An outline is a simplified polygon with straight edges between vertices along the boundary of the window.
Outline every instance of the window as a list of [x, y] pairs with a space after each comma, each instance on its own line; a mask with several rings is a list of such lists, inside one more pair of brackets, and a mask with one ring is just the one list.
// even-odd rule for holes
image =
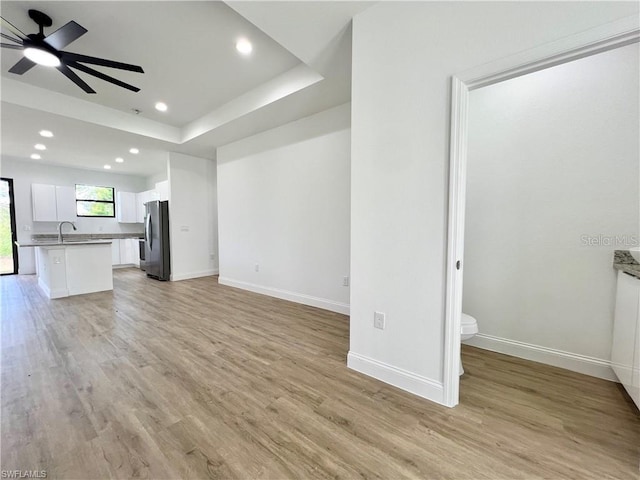
[[114, 187], [106, 187], [86, 185], [75, 185], [76, 201], [76, 212], [78, 217], [115, 217]]

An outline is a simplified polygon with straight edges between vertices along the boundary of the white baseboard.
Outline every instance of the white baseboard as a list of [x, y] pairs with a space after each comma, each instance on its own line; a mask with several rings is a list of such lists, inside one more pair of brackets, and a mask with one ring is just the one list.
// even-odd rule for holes
[[595, 358], [517, 341], [479, 333], [474, 337], [462, 343], [476, 347], [561, 368], [607, 380], [618, 382], [618, 379], [613, 370], [610, 361]]
[[290, 301], [323, 309], [346, 315], [349, 315], [349, 305], [346, 304], [308, 295], [270, 287], [263, 286], [242, 281], [236, 280], [221, 276], [218, 281], [220, 284], [250, 291]]
[[219, 273], [218, 269], [210, 269], [203, 271], [195, 272], [191, 272], [183, 274], [171, 274], [170, 281], [178, 281], [190, 279], [216, 275]]
[[443, 387], [442, 383], [393, 366], [350, 351], [347, 358], [347, 366], [354, 370], [377, 379], [383, 382], [394, 386], [434, 402], [444, 405], [444, 400]]

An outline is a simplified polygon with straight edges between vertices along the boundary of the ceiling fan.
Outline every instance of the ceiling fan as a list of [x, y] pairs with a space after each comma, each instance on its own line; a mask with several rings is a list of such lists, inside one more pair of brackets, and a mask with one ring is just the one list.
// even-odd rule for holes
[[48, 36], [44, 36], [44, 27], [52, 26], [52, 20], [48, 15], [36, 10], [28, 10], [29, 17], [39, 26], [39, 33], [26, 35], [20, 30], [5, 19], [0, 16], [2, 28], [8, 30], [12, 35], [5, 33], [0, 33], [1, 37], [14, 43], [0, 43], [0, 47], [12, 49], [23, 50], [25, 56], [8, 71], [12, 73], [22, 75], [37, 64], [56, 68], [68, 78], [87, 93], [92, 94], [97, 93], [70, 68], [73, 68], [131, 91], [138, 92], [140, 89], [89, 67], [83, 64], [91, 64], [135, 72], [144, 73], [143, 69], [139, 66], [63, 51], [61, 49], [85, 34], [87, 30], [75, 21], [71, 21]]

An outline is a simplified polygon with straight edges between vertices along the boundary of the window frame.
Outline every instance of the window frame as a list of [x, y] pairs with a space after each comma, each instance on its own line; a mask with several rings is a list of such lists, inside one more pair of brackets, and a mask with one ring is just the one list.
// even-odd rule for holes
[[[75, 184], [74, 188], [75, 190], [76, 212], [76, 217], [89, 218], [116, 218], [116, 194], [115, 187], [111, 187], [98, 185], [80, 184]], [[80, 186], [98, 188], [111, 189], [112, 193], [112, 200], [99, 200], [77, 199], [78, 192], [77, 187]], [[86, 202], [94, 204], [113, 204], [113, 215], [82, 215], [78, 214], [78, 202]]]

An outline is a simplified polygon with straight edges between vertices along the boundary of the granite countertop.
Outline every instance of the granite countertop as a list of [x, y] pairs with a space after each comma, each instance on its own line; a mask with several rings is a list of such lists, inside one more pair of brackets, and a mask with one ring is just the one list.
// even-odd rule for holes
[[631, 255], [628, 250], [615, 250], [614, 253], [613, 267], [618, 270], [620, 270], [636, 278], [640, 279], [640, 265]]
[[66, 246], [77, 246], [81, 245], [102, 244], [111, 244], [112, 240], [107, 239], [85, 240], [81, 239], [73, 240], [67, 239], [63, 242], [58, 242], [57, 238], [54, 240], [45, 240], [25, 242], [14, 242], [19, 247], [33, 247]]
[[113, 240], [122, 239], [137, 239], [144, 238], [144, 233], [95, 233], [89, 234], [79, 233], [64, 233], [63, 237], [64, 241], [62, 243], [58, 242], [58, 233], [44, 233], [42, 234], [33, 234], [30, 241], [19, 242], [15, 242], [18, 247], [40, 247], [66, 245], [82, 245], [93, 244], [112, 243]]
[[[144, 238], [144, 232], [136, 233], [100, 233], [93, 233], [89, 234], [83, 233], [64, 233], [63, 237], [66, 240], [79, 241], [83, 240], [87, 241], [92, 240], [101, 240], [108, 239], [112, 240], [116, 239], [139, 238]], [[57, 241], [58, 233], [54, 233], [34, 234], [30, 237], [33, 242], [51, 241]]]

